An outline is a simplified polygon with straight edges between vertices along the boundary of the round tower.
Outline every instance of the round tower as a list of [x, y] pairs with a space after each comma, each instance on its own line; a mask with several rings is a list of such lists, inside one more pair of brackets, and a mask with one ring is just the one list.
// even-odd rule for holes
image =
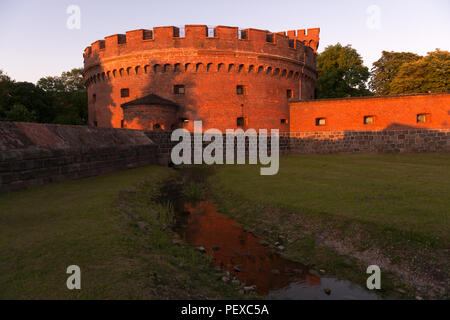
[[[186, 25], [184, 30], [176, 27], [156, 27], [152, 30], [137, 30], [110, 36], [95, 42], [84, 50], [84, 66], [89, 108], [89, 124], [104, 127], [120, 127], [151, 130], [184, 127], [192, 131], [194, 120], [203, 120], [203, 129], [214, 128], [221, 130], [236, 128], [272, 129], [289, 130], [289, 99], [313, 99], [316, 77], [316, 53], [318, 42], [318, 29], [310, 29], [313, 39], [307, 37], [304, 30], [275, 33], [262, 30], [250, 29], [241, 30], [236, 27], [218, 26], [210, 30], [206, 25]], [[159, 106], [154, 102], [160, 99], [165, 102]], [[153, 101], [139, 105], [143, 101]], [[165, 121], [163, 125], [157, 121]]]

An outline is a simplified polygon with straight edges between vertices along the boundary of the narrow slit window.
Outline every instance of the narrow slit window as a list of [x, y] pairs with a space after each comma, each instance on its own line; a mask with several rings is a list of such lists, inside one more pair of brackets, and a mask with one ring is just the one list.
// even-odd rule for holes
[[238, 117], [237, 120], [237, 127], [244, 127], [247, 123], [247, 118], [245, 117]]
[[130, 92], [128, 88], [125, 88], [121, 89], [121, 96], [122, 98], [129, 97], [130, 93]]
[[430, 114], [418, 114], [417, 117], [417, 123], [425, 123], [430, 122]]
[[185, 86], [183, 85], [175, 85], [174, 88], [174, 93], [180, 95], [186, 94], [185, 93]]
[[364, 116], [364, 124], [367, 125], [374, 124], [375, 120], [374, 118], [376, 117], [372, 116]]
[[246, 87], [242, 85], [237, 85], [236, 90], [236, 94], [238, 95], [242, 95], [246, 94]]
[[286, 119], [281, 119], [280, 123], [281, 121], [281, 124], [288, 124], [288, 120]]
[[287, 92], [287, 97], [288, 99], [292, 98], [293, 94], [292, 89], [287, 89], [286, 94]]
[[325, 126], [326, 124], [326, 118], [316, 118], [315, 122], [316, 126]]

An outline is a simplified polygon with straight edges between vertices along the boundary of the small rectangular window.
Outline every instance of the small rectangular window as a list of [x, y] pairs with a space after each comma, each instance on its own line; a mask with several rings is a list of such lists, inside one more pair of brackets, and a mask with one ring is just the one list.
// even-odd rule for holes
[[128, 88], [124, 88], [122, 89], [121, 90], [121, 96], [122, 98], [129, 97], [130, 93]]
[[430, 122], [430, 114], [418, 114], [417, 117], [417, 123], [425, 123]]
[[288, 120], [286, 119], [281, 119], [281, 124], [287, 124], [288, 122]]
[[93, 94], [92, 99], [93, 103], [96, 103], [96, 94]]
[[274, 34], [272, 33], [267, 33], [266, 37], [266, 41], [270, 43], [273, 43], [274, 41]]
[[124, 128], [124, 120], [121, 120], [121, 128]]
[[316, 126], [325, 126], [326, 124], [326, 118], [316, 118], [316, 121], [315, 119]]
[[239, 39], [248, 39], [247, 32], [246, 30], [239, 30]]
[[289, 47], [291, 48], [295, 48], [295, 39], [289, 39]]
[[365, 125], [369, 125], [374, 123], [374, 116], [364, 116], [364, 123]]
[[291, 89], [289, 89], [285, 92], [287, 92], [287, 97], [288, 99], [292, 98], [292, 96], [293, 94]]
[[246, 87], [242, 85], [237, 85], [236, 90], [237, 95], [245, 95], [246, 93]]
[[94, 127], [98, 127], [98, 122], [96, 121], [94, 121]]
[[182, 95], [185, 94], [185, 86], [183, 85], [175, 85], [174, 88], [174, 94], [178, 94]]
[[237, 127], [243, 127], [248, 124], [246, 123], [248, 122], [246, 117], [238, 117], [237, 120]]

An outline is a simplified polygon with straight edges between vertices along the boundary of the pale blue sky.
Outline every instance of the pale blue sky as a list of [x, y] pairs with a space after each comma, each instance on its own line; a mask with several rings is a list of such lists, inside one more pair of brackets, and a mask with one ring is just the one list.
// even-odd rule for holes
[[[450, 50], [450, 0], [316, 0], [305, 1], [301, 0], [229, 0], [225, 1], [183, 0], [158, 1], [154, 0], [141, 1], [135, 0], [120, 1], [92, 0], [0, 0], [0, 68], [16, 80], [36, 82], [41, 76], [58, 75], [63, 71], [82, 66], [82, 53], [85, 47], [105, 36], [130, 30], [156, 26], [194, 24], [221, 25], [267, 29], [275, 32], [293, 29], [321, 27], [320, 52], [328, 45], [337, 43], [350, 44], [363, 56], [365, 64], [369, 66], [380, 57], [382, 50], [409, 51], [424, 54], [437, 48], [444, 50]], [[73, 4], [81, 8], [81, 30], [70, 30], [65, 26], [69, 16], [66, 12], [67, 7]], [[380, 29], [372, 29], [367, 26], [368, 15], [367, 8], [373, 5], [379, 6], [381, 15]]]

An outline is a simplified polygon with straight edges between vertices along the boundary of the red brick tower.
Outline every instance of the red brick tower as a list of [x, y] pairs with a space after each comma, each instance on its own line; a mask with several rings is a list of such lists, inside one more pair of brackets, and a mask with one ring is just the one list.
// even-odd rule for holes
[[[240, 30], [235, 27], [216, 26], [213, 30], [203, 25], [185, 25], [184, 34], [176, 27], [156, 27], [152, 30], [137, 30], [128, 32], [124, 35], [113, 35], [95, 42], [84, 50], [85, 76], [89, 99], [89, 124], [104, 127], [123, 127], [141, 129], [168, 129], [182, 126], [192, 131], [194, 120], [203, 120], [203, 129], [214, 128], [222, 130], [235, 127], [289, 130], [289, 99], [313, 99], [316, 78], [316, 52], [319, 41], [319, 29], [309, 29], [307, 37], [304, 31], [277, 33], [253, 29]], [[165, 102], [158, 106], [157, 101]]]

